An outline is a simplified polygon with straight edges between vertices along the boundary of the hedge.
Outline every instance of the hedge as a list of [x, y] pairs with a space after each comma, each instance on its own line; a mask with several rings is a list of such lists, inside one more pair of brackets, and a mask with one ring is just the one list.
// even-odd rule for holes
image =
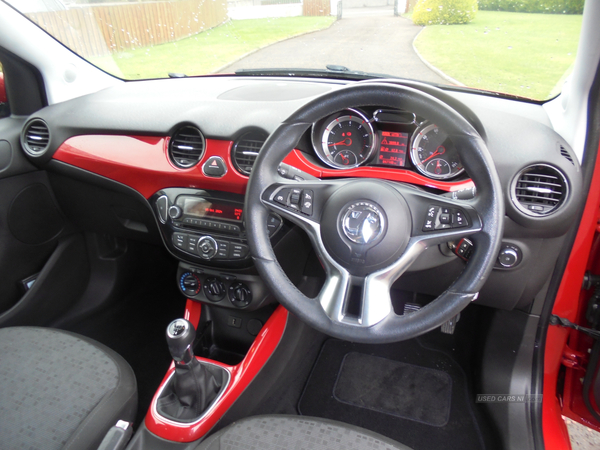
[[414, 23], [418, 25], [449, 24], [462, 24], [467, 23], [474, 19], [477, 11], [477, 0], [419, 0], [414, 9], [411, 18]]
[[574, 14], [582, 14], [583, 10], [584, 0], [479, 0], [479, 10], [503, 11], [533, 13]]

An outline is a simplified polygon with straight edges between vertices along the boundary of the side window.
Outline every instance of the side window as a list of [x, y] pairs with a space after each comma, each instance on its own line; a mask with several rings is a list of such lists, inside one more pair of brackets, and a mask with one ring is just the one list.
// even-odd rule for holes
[[8, 102], [6, 92], [5, 86], [4, 73], [0, 62], [0, 118], [7, 117], [9, 114]]

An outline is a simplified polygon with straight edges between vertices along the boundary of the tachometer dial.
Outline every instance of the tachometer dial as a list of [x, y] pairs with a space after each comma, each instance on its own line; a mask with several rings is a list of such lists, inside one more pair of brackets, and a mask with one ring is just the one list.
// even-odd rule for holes
[[438, 179], [446, 179], [454, 177], [462, 173], [464, 169], [458, 155], [456, 148], [446, 133], [433, 124], [424, 124], [414, 132], [411, 148], [411, 158], [413, 163], [418, 170], [425, 175], [431, 178]]
[[331, 167], [345, 169], [359, 166], [368, 160], [375, 147], [375, 137], [373, 128], [368, 119], [358, 111], [348, 110], [326, 122], [320, 135], [320, 142], [317, 141], [318, 137], [313, 134], [313, 140], [318, 157]]

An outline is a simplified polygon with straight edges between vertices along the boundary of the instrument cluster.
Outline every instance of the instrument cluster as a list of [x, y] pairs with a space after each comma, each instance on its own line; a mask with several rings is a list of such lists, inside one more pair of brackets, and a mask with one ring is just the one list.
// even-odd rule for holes
[[414, 114], [406, 111], [380, 109], [370, 112], [357, 109], [347, 109], [328, 116], [313, 125], [311, 134], [313, 148], [321, 161], [332, 168], [344, 170], [361, 166], [372, 166], [413, 169], [430, 178], [438, 180], [450, 180], [462, 174], [464, 169], [455, 146], [447, 133], [435, 124], [419, 118]]

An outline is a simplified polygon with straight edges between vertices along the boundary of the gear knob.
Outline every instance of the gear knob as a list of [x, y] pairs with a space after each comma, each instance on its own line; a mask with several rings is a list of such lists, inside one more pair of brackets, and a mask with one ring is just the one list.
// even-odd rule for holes
[[167, 344], [172, 357], [177, 363], [189, 364], [194, 358], [193, 347], [196, 331], [192, 323], [185, 319], [179, 319], [172, 321], [168, 326], [166, 332]]

